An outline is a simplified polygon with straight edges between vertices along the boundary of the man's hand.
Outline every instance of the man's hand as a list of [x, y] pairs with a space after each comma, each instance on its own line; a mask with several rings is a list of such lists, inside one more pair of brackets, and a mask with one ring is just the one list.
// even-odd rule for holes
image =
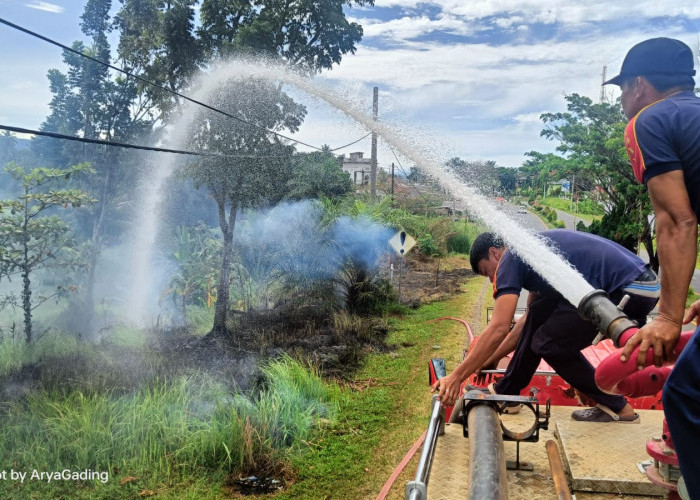
[[678, 340], [681, 330], [681, 325], [673, 321], [671, 321], [661, 316], [657, 316], [657, 318], [643, 327], [628, 340], [624, 347], [620, 357], [621, 361], [625, 362], [630, 356], [635, 347], [639, 346], [639, 352], [637, 358], [637, 363], [639, 370], [645, 366], [648, 348], [652, 348], [654, 355], [654, 363], [657, 367], [662, 365], [664, 361], [669, 359]]
[[700, 320], [700, 299], [692, 304], [686, 312], [683, 319], [683, 324], [687, 324], [696, 319], [696, 325]]
[[438, 399], [441, 403], [442, 406], [453, 406], [458, 398], [460, 397], [460, 387], [461, 381], [456, 378], [451, 374], [436, 381], [431, 387], [431, 392], [438, 392]]

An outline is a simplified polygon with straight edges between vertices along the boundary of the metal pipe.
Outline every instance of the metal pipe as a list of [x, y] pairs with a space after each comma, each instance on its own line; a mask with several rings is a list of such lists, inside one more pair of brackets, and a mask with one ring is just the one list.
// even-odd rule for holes
[[578, 311], [580, 316], [584, 319], [590, 321], [594, 324], [601, 334], [612, 339], [617, 347], [621, 347], [620, 338], [623, 333], [631, 328], [636, 328], [638, 325], [627, 317], [622, 310], [610, 301], [605, 291], [601, 290], [594, 290], [583, 297], [578, 305]]
[[432, 411], [416, 474], [415, 479], [406, 484], [405, 497], [408, 500], [427, 500], [427, 488], [438, 436], [444, 434], [445, 418], [445, 412], [438, 399], [437, 394], [432, 397]]
[[507, 485], [506, 466], [500, 422], [496, 409], [490, 404], [475, 404], [468, 411], [469, 446], [470, 482], [469, 498], [483, 500], [503, 500], [507, 498]]
[[549, 460], [550, 468], [558, 500], [571, 500], [572, 497], [566, 478], [558, 447], [555, 441], [550, 439], [546, 443], [547, 456]]

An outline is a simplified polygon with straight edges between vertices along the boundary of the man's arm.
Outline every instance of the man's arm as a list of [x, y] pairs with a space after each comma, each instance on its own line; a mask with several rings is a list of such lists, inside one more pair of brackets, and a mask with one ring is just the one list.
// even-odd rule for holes
[[431, 388], [432, 392], [438, 391], [439, 399], [444, 406], [452, 405], [460, 396], [460, 385], [465, 379], [484, 364], [487, 359], [491, 356], [502, 342], [510, 330], [510, 325], [517, 306], [518, 294], [505, 294], [498, 297], [495, 302], [493, 315], [489, 324], [481, 333], [478, 340], [463, 361], [455, 369], [452, 373], [435, 382]]
[[520, 337], [527, 314], [526, 312], [522, 317], [519, 318], [513, 327], [498, 347], [481, 367], [494, 366], [504, 357], [514, 351]]
[[496, 350], [482, 366], [482, 367], [495, 365], [503, 358], [515, 350], [523, 329], [531, 302], [539, 295], [538, 293], [530, 292], [527, 301], [528, 310], [519, 318], [504, 340]]
[[644, 365], [648, 348], [654, 348], [654, 363], [659, 367], [670, 355], [679, 337], [684, 313], [686, 296], [695, 265], [697, 254], [698, 221], [691, 207], [682, 171], [675, 170], [653, 177], [647, 182], [647, 186], [656, 217], [656, 239], [661, 271], [661, 294], [658, 307], [659, 313], [655, 320], [642, 328], [625, 344], [621, 357], [624, 362], [635, 348], [639, 344], [638, 366]]

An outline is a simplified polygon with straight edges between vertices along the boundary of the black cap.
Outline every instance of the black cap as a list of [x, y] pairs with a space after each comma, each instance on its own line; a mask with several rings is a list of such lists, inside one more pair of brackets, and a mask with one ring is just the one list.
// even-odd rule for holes
[[613, 84], [620, 85], [626, 78], [649, 75], [686, 75], [691, 77], [695, 75], [693, 56], [691, 49], [684, 43], [678, 40], [663, 37], [645, 40], [631, 48], [623, 61], [620, 74], [602, 84]]

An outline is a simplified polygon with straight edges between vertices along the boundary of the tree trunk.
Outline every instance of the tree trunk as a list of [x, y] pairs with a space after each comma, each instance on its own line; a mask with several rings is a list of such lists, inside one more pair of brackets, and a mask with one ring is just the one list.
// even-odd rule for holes
[[216, 300], [214, 322], [211, 334], [225, 336], [227, 333], [226, 325], [227, 315], [230, 304], [230, 268], [232, 256], [233, 244], [233, 235], [236, 217], [236, 205], [231, 205], [229, 212], [228, 221], [226, 220], [225, 201], [218, 201], [219, 207], [219, 220], [223, 236], [223, 242], [221, 266], [217, 288], [217, 296]]
[[24, 326], [26, 341], [27, 344], [31, 343], [32, 337], [32, 316], [30, 278], [30, 273], [31, 267], [29, 261], [29, 236], [28, 232], [29, 212], [28, 192], [25, 189], [25, 203], [23, 229], [23, 249], [22, 276], [23, 281], [22, 294], [22, 305], [24, 316]]
[[95, 293], [96, 269], [101, 253], [101, 233], [102, 225], [107, 209], [109, 184], [112, 178], [112, 169], [108, 168], [106, 171], [96, 212], [93, 219], [90, 251], [89, 266], [87, 277], [85, 302], [83, 311], [84, 321], [85, 335], [91, 337], [96, 333], [94, 328], [95, 320]]

